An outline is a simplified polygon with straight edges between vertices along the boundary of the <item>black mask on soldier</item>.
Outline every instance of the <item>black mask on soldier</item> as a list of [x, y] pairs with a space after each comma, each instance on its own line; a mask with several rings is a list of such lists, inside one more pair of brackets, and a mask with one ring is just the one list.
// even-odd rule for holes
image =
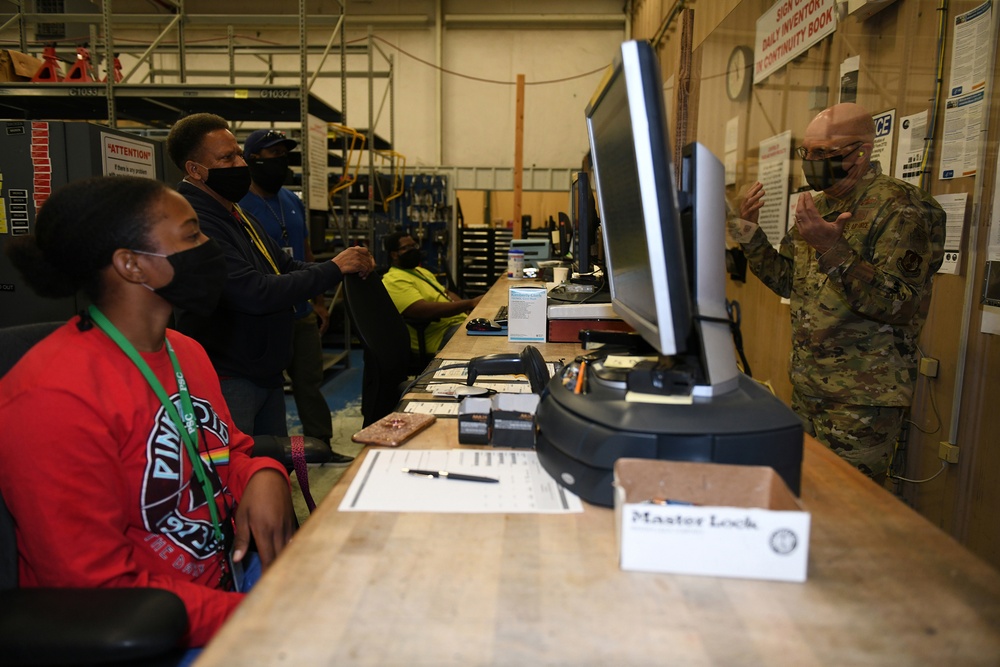
[[251, 183], [250, 172], [248, 166], [233, 166], [235, 167], [209, 168], [205, 185], [229, 202], [238, 202], [248, 193]]
[[803, 159], [802, 168], [806, 181], [814, 190], [823, 191], [832, 187], [849, 175], [849, 169], [843, 168], [843, 159], [860, 149], [862, 145], [859, 141], [857, 147], [845, 154], [822, 159]]
[[414, 269], [420, 264], [422, 252], [417, 248], [411, 248], [398, 255], [398, 262], [400, 267], [404, 269]]
[[218, 243], [213, 239], [209, 239], [203, 243], [195, 247], [169, 255], [133, 250], [134, 253], [167, 258], [174, 271], [174, 276], [167, 285], [155, 289], [143, 284], [178, 309], [192, 312], [200, 316], [208, 316], [214, 311], [221, 296], [228, 273], [224, 253]]
[[289, 161], [287, 155], [270, 158], [251, 158], [248, 165], [253, 182], [267, 193], [277, 193], [285, 182], [287, 177]]

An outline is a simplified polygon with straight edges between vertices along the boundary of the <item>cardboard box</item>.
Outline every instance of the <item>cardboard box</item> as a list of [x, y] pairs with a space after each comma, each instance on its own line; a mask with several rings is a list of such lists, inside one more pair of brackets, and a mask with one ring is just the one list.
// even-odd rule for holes
[[1, 50], [0, 55], [0, 82], [23, 82], [30, 81], [43, 64], [43, 60], [12, 50]]
[[512, 342], [546, 342], [547, 306], [547, 293], [543, 286], [536, 287], [510, 287], [508, 303], [508, 340]]
[[778, 475], [770, 467], [621, 458], [614, 465], [615, 506], [621, 569], [630, 570], [802, 582], [806, 581], [810, 525], [810, 516]]
[[500, 393], [492, 397], [491, 433], [490, 444], [497, 447], [531, 448], [535, 446], [535, 423], [534, 418], [539, 402], [540, 397], [536, 394], [514, 394]]
[[485, 445], [489, 444], [490, 432], [489, 434], [492, 403], [492, 398], [467, 397], [460, 403], [458, 416], [459, 438], [459, 444], [478, 444]]

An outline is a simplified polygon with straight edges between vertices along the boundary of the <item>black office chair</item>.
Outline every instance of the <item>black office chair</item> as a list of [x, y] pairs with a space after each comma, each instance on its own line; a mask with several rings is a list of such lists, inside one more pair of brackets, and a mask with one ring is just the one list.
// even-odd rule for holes
[[412, 348], [408, 370], [409, 375], [416, 375], [423, 371], [434, 357], [434, 353], [428, 352], [426, 342], [426, 330], [431, 323], [438, 321], [438, 319], [428, 320], [423, 320], [404, 316], [404, 323], [409, 327], [414, 329], [416, 333], [418, 345], [418, 352], [414, 354]]
[[405, 322], [393, 303], [381, 280], [374, 273], [364, 280], [356, 274], [349, 274], [344, 277], [343, 284], [348, 308], [353, 328], [364, 349], [362, 404], [363, 425], [367, 426], [393, 411], [401, 398], [401, 390], [409, 375], [411, 359], [410, 338]]
[[[179, 597], [166, 590], [150, 588], [55, 589], [54, 588], [18, 588], [18, 560], [14, 521], [0, 495], [0, 663], [5, 665], [158, 664], [175, 664], [184, 651], [177, 645], [185, 634], [188, 621], [185, 607]], [[0, 328], [0, 378], [37, 342], [59, 327], [62, 323], [42, 323]]]

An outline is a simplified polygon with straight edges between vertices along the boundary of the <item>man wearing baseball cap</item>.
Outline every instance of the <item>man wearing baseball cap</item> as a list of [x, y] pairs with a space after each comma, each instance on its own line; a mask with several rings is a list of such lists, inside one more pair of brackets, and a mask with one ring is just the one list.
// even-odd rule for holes
[[[254, 216], [273, 240], [291, 257], [299, 261], [314, 262], [311, 250], [305, 208], [300, 198], [283, 186], [289, 174], [289, 154], [298, 144], [279, 130], [261, 129], [250, 133], [244, 144], [244, 156], [249, 168], [252, 182], [248, 194], [239, 201], [240, 207]], [[329, 316], [325, 303], [324, 294], [295, 304], [292, 359], [286, 370], [291, 380], [292, 391], [305, 436], [318, 438], [328, 443], [333, 438], [330, 409], [320, 389], [323, 380], [322, 337], [329, 324]], [[354, 459], [334, 451], [331, 464], [346, 465]]]

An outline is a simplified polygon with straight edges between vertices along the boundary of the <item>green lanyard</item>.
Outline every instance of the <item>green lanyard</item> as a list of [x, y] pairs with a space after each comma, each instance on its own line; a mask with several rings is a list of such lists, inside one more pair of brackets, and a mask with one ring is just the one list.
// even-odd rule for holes
[[174, 423], [183, 442], [195, 476], [203, 489], [210, 513], [215, 537], [220, 544], [224, 544], [224, 538], [214, 498], [214, 490], [198, 452], [197, 435], [197, 423], [189, 391], [178, 361], [170, 343], [165, 337], [164, 342], [176, 376], [183, 414], [183, 420], [162, 385], [149, 366], [134, 347], [114, 325], [92, 304], [88, 309], [90, 316], [100, 329], [111, 338], [138, 368], [158, 398]]
[[404, 269], [397, 267], [393, 267], [405, 272], [416, 277], [426, 283], [432, 286], [438, 293], [446, 298], [450, 303], [451, 298], [438, 282], [437, 285], [422, 274], [415, 270]]

